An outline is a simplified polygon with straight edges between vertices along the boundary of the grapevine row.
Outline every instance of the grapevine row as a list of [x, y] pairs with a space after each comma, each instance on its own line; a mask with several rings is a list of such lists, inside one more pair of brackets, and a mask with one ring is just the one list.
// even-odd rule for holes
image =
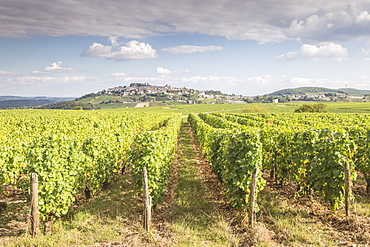
[[[255, 168], [261, 168], [262, 164], [262, 145], [258, 131], [252, 129], [248, 129], [241, 130], [237, 128], [229, 129], [222, 129], [214, 127], [202, 120], [201, 116], [205, 118], [208, 116], [204, 114], [196, 115], [190, 114], [188, 119], [195, 133], [196, 137], [202, 148], [205, 157], [211, 162], [213, 171], [217, 174], [220, 179], [227, 187], [232, 205], [235, 207], [246, 209], [248, 204], [249, 191], [252, 178], [252, 173]], [[257, 192], [261, 191], [264, 187], [265, 181], [259, 173], [257, 180]], [[217, 123], [213, 117], [207, 118], [210, 122]], [[219, 121], [217, 125], [219, 127], [222, 121]], [[228, 125], [225, 120], [224, 124]]]
[[[225, 171], [224, 177], [231, 176], [237, 185], [243, 182], [246, 189], [250, 180], [237, 179], [243, 171], [240, 167], [254, 165], [254, 161], [247, 159], [233, 159], [233, 157], [243, 157], [261, 154], [261, 166], [265, 172], [270, 172], [281, 183], [292, 181], [299, 185], [299, 193], [312, 190], [323, 196], [326, 201], [330, 202], [333, 210], [339, 207], [344, 197], [344, 164], [349, 163], [353, 180], [355, 176], [355, 169], [364, 174], [365, 178], [369, 178], [370, 173], [369, 150], [370, 133], [366, 127], [368, 121], [362, 115], [319, 115], [305, 115], [297, 116], [293, 114], [278, 115], [268, 114], [211, 114], [201, 114], [189, 117], [193, 123], [193, 127], [199, 141], [203, 147], [206, 156], [214, 167], [215, 174], [219, 174]], [[233, 169], [220, 170], [218, 163], [225, 164], [235, 162]], [[261, 146], [261, 151], [253, 150], [249, 146], [251, 142]], [[259, 138], [252, 137], [244, 138], [243, 134], [256, 132]], [[222, 148], [229, 145], [235, 147], [235, 149]], [[351, 121], [357, 124], [351, 126]], [[225, 160], [219, 156], [226, 156]], [[237, 142], [244, 143], [238, 146]], [[207, 131], [201, 130], [199, 126]]]
[[86, 191], [88, 196], [100, 190], [103, 184], [107, 182], [119, 172], [127, 161], [129, 154], [128, 152], [138, 133], [145, 130], [158, 129], [173, 116], [154, 114], [139, 114], [115, 112], [50, 111], [23, 111], [0, 111], [0, 184], [11, 184], [19, 187], [24, 191], [28, 191], [30, 173], [37, 173], [39, 177], [39, 207], [41, 219], [46, 221], [55, 219], [67, 213], [75, 199], [76, 194], [81, 191]]
[[181, 114], [174, 117], [169, 119], [165, 122], [163, 127], [159, 128], [158, 130], [146, 131], [141, 132], [136, 138], [129, 152], [129, 157], [133, 178], [139, 188], [142, 189], [142, 172], [144, 167], [147, 167], [149, 186], [149, 192], [152, 197], [152, 203], [155, 205], [161, 202], [165, 193], [167, 188], [168, 178], [170, 174], [170, 170], [177, 146], [178, 135], [182, 120]]

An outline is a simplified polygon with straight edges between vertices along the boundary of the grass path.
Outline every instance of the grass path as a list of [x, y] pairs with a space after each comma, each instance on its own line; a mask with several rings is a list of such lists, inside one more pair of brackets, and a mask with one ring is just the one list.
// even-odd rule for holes
[[172, 212], [173, 218], [171, 226], [177, 238], [178, 246], [238, 246], [240, 241], [230, 225], [231, 220], [227, 218], [220, 210], [218, 200], [207, 187], [205, 179], [209, 174], [200, 168], [202, 161], [201, 155], [197, 149], [191, 130], [189, 123], [185, 122], [182, 126], [177, 157], [177, 178], [174, 183], [175, 189], [174, 199], [172, 203]]

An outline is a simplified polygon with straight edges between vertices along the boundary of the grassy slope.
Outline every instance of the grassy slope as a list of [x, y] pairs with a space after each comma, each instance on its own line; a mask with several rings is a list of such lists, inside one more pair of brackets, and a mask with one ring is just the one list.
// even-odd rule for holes
[[[248, 108], [255, 106], [261, 107], [267, 109], [267, 112], [272, 113], [293, 113], [295, 109], [306, 103], [309, 104], [316, 103], [314, 102], [292, 102], [288, 103], [280, 103], [276, 104], [272, 103], [264, 103], [242, 104], [207, 104], [191, 105], [185, 104], [180, 105], [162, 106], [148, 107], [139, 109], [135, 108], [128, 108], [124, 111], [145, 112], [179, 112], [186, 116], [191, 113], [206, 112], [219, 111], [223, 111], [239, 113], [243, 111], [243, 109]], [[345, 102], [347, 103], [339, 102], [328, 102], [330, 103], [325, 103], [328, 107], [328, 111], [331, 113], [370, 113], [370, 102]]]
[[134, 103], [118, 103], [114, 104], [97, 104], [94, 106], [102, 109], [118, 109], [127, 108], [131, 107], [131, 108], [136, 106], [138, 104]]
[[[238, 109], [253, 106], [253, 105], [258, 106], [265, 108], [270, 112], [292, 112], [301, 105], [305, 103], [310, 104], [316, 102], [300, 102], [280, 103], [276, 104], [272, 103], [264, 103], [242, 104], [211, 104], [191, 105], [182, 103], [170, 102], [166, 102], [167, 105], [178, 109], [171, 109], [174, 111], [183, 112], [185, 115], [190, 113], [201, 112]], [[329, 112], [336, 113], [363, 113], [370, 112], [370, 102], [362, 103], [364, 102], [323, 102], [328, 105]], [[84, 99], [80, 102], [89, 103], [99, 103], [103, 101], [111, 100], [115, 100], [119, 98], [115, 96], [101, 96], [94, 100], [92, 97]], [[104, 105], [97, 104], [96, 106], [105, 109], [113, 109], [129, 107], [133, 107], [137, 104], [134, 103], [130, 105], [118, 104], [102, 104]], [[153, 111], [164, 110], [165, 107], [163, 102], [159, 102], [157, 103], [151, 103], [151, 105], [157, 105], [153, 108], [148, 111]], [[131, 111], [135, 111], [138, 109], [126, 109]], [[235, 112], [239, 112], [242, 110], [235, 110]]]
[[87, 97], [89, 98], [84, 98], [78, 101], [78, 102], [86, 104], [91, 103], [93, 102], [94, 98], [92, 97]]

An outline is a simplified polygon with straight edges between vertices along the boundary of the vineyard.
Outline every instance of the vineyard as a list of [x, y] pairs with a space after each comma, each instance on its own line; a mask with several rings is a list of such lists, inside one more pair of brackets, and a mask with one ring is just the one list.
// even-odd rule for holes
[[[30, 189], [30, 177], [33, 172], [39, 175], [39, 203], [40, 217], [43, 222], [55, 221], [71, 213], [79, 198], [83, 197], [87, 200], [96, 196], [110, 184], [128, 174], [135, 185], [135, 194], [142, 194], [142, 173], [144, 166], [148, 172], [149, 191], [153, 206], [160, 206], [167, 198], [174, 174], [171, 169], [176, 155], [181, 126], [186, 119], [179, 113], [162, 112], [104, 111], [10, 110], [0, 112], [0, 186], [0, 194], [6, 194], [5, 186], [13, 186], [27, 195]], [[260, 194], [271, 183], [283, 186], [288, 185], [295, 187], [294, 198], [318, 196], [325, 202], [324, 206], [335, 212], [345, 207], [347, 214], [354, 214], [353, 209], [355, 195], [351, 188], [360, 177], [365, 183], [364, 193], [370, 197], [370, 114], [304, 114], [282, 113], [216, 113], [189, 113], [188, 120], [205, 161], [209, 163], [212, 171], [221, 183], [219, 188], [224, 188], [231, 206], [245, 215], [259, 213], [261, 209]], [[257, 197], [254, 212], [249, 211], [251, 194]], [[256, 191], [251, 190], [253, 183], [253, 174], [256, 170]]]
[[134, 177], [141, 176], [141, 170], [135, 169], [146, 164], [150, 163], [149, 175], [152, 179], [150, 185], [153, 192], [154, 201], [157, 202], [166, 185], [166, 179], [171, 161], [176, 147], [177, 135], [181, 121], [181, 115], [155, 114], [143, 114], [92, 112], [60, 111], [23, 111], [2, 111], [0, 118], [0, 183], [14, 185], [25, 191], [29, 190], [30, 174], [35, 173], [39, 175], [39, 196], [40, 216], [43, 221], [54, 220], [68, 213], [77, 193], [84, 192], [88, 198], [97, 192], [118, 174], [124, 170], [128, 163], [134, 163], [132, 172]]
[[[307, 192], [311, 190], [323, 196], [326, 201], [330, 202], [332, 210], [336, 210], [343, 202], [345, 182], [344, 176], [345, 164], [349, 164], [350, 174], [350, 180], [355, 180], [355, 170], [363, 175], [367, 182], [367, 193], [370, 193], [370, 153], [369, 149], [370, 137], [368, 115], [329, 115], [255, 114], [216, 114], [208, 114], [190, 115], [189, 119], [203, 150], [204, 155], [209, 159], [215, 172], [228, 188], [233, 205], [237, 207], [245, 208], [253, 169], [257, 168], [271, 174], [279, 183], [292, 182], [298, 185], [297, 194]], [[260, 172], [258, 180], [258, 191], [262, 190], [266, 181]]]

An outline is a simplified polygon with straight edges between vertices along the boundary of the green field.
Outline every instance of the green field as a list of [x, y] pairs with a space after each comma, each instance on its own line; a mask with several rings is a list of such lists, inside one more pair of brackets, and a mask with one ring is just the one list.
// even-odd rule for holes
[[[150, 102], [150, 106], [155, 108], [153, 109], [140, 109], [138, 111], [172, 111], [180, 112], [185, 115], [192, 113], [214, 111], [225, 111], [242, 112], [242, 108], [246, 108], [256, 106], [264, 108], [271, 113], [287, 113], [292, 112], [303, 104], [313, 104], [318, 102], [311, 101], [307, 101], [283, 103], [261, 103], [229, 104], [228, 103], [222, 104], [212, 104], [210, 101], [209, 104], [201, 104], [193, 105], [183, 102], [171, 101], [166, 97], [156, 97], [156, 102]], [[113, 103], [105, 104], [101, 104], [104, 102], [122, 100], [138, 99], [142, 97], [141, 95], [136, 95], [121, 97], [123, 96], [117, 96], [103, 95], [95, 98], [91, 97], [85, 98], [77, 101], [83, 103], [93, 103], [96, 109], [105, 109], [130, 108], [134, 108], [137, 103], [121, 103], [117, 104]], [[370, 102], [321, 102], [327, 105], [330, 113], [363, 113], [370, 112]], [[172, 108], [179, 108], [167, 110], [167, 106]], [[137, 111], [138, 109], [133, 109], [133, 111]]]
[[[173, 105], [148, 107], [136, 108], [128, 108], [123, 111], [131, 111], [154, 112], [176, 112], [184, 114], [182, 115], [187, 115], [191, 113], [209, 112], [218, 111], [223, 111], [233, 113], [241, 113], [245, 108], [249, 108], [257, 106], [266, 109], [268, 113], [293, 113], [295, 109], [299, 108], [303, 104], [312, 104], [308, 102], [293, 102], [289, 103], [279, 103], [277, 104], [273, 103], [231, 104], [198, 104], [194, 105], [184, 104], [179, 104]], [[329, 103], [323, 103], [327, 105], [329, 113], [370, 113], [370, 102], [350, 102], [342, 103], [331, 102]], [[124, 107], [114, 107], [117, 108], [125, 108]]]
[[100, 104], [94, 106], [96, 107], [104, 110], [111, 109], [119, 109], [128, 108], [132, 108], [136, 106], [136, 103], [117, 103], [115, 104]]

